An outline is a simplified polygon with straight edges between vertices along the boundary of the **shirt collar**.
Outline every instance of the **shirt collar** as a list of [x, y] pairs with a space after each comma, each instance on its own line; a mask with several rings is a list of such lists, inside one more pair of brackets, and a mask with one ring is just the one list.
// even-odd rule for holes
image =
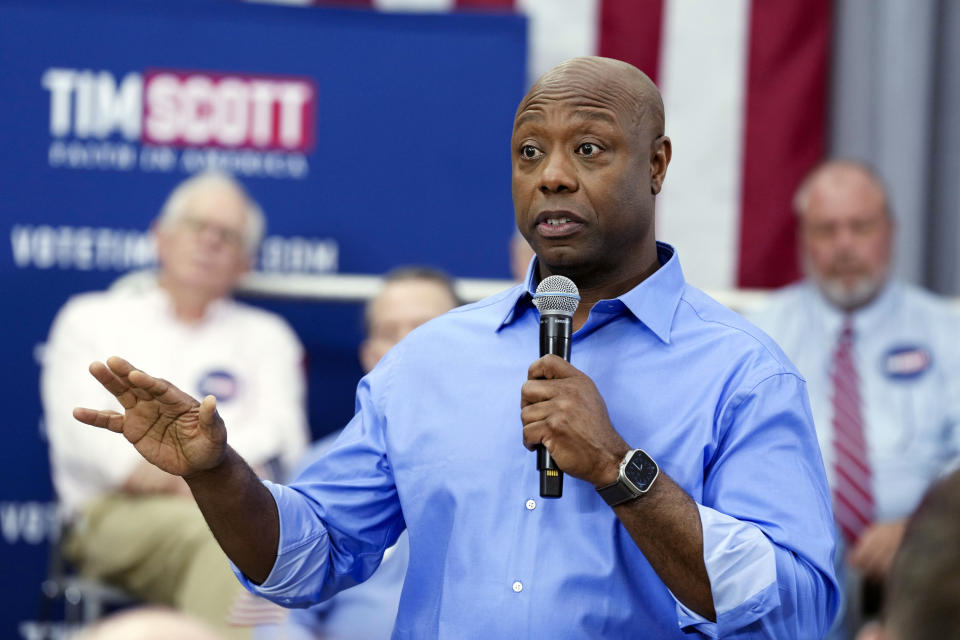
[[[875, 298], [868, 304], [850, 314], [855, 336], [872, 330], [890, 316], [896, 306], [900, 288], [897, 282], [889, 279]], [[848, 314], [830, 303], [823, 295], [814, 281], [808, 279], [808, 286], [814, 303], [819, 310], [819, 316], [824, 319], [825, 327], [829, 335], [839, 335], [845, 318]]]
[[529, 263], [523, 285], [515, 287], [508, 292], [504, 300], [508, 303], [506, 311], [496, 329], [498, 331], [517, 320], [529, 308], [533, 306], [532, 301], [536, 286], [537, 259], [535, 255]]
[[196, 327], [208, 324], [221, 318], [229, 305], [229, 298], [220, 298], [210, 302], [207, 307], [202, 318], [197, 323], [183, 323], [176, 315], [172, 298], [167, 290], [160, 285], [159, 280], [152, 280], [142, 284], [136, 292], [142, 295], [145, 303], [152, 306], [154, 313], [162, 314], [178, 324], [191, 327]]
[[638, 320], [644, 323], [662, 342], [669, 344], [671, 330], [676, 311], [685, 288], [685, 282], [677, 253], [671, 245], [658, 241], [657, 246], [660, 268], [645, 280], [619, 298]]
[[[675, 313], [685, 287], [685, 281], [676, 251], [671, 245], [658, 241], [657, 246], [660, 268], [639, 284], [616, 299], [639, 320], [645, 325], [664, 343], [670, 343], [670, 334]], [[513, 290], [509, 300], [510, 304], [497, 329], [498, 331], [520, 317], [529, 308], [533, 306], [532, 298], [538, 284], [537, 273], [537, 258], [533, 257], [528, 267], [524, 285]]]

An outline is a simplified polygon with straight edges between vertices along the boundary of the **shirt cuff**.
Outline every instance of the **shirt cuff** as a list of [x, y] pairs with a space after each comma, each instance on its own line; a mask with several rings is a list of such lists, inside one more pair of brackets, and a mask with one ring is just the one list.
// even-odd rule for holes
[[[316, 551], [318, 546], [328, 546], [327, 531], [314, 520], [309, 523], [297, 522], [305, 516], [296, 510], [284, 507], [293, 497], [286, 493], [293, 491], [287, 487], [267, 481], [262, 481], [263, 485], [270, 491], [278, 507], [280, 530], [276, 560], [270, 573], [264, 581], [258, 585], [253, 582], [230, 560], [230, 564], [234, 573], [243, 586], [252, 593], [286, 607], [302, 607], [315, 604], [320, 598], [310, 583], [311, 571], [304, 571], [307, 557]], [[292, 522], [285, 522], [284, 514], [294, 517]], [[296, 532], [310, 531], [308, 536], [299, 536]]]
[[773, 544], [758, 527], [698, 504], [703, 534], [704, 561], [710, 583], [717, 620], [712, 622], [689, 609], [675, 598], [680, 629], [694, 629], [710, 638], [720, 638], [757, 620], [778, 606], [780, 602], [776, 579], [776, 559]]

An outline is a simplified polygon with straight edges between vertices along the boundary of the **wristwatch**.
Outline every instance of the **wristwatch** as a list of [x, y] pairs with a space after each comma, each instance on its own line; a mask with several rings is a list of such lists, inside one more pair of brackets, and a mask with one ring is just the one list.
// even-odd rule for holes
[[615, 506], [638, 497], [648, 492], [653, 485], [659, 474], [659, 468], [657, 464], [647, 453], [640, 449], [633, 449], [625, 455], [619, 466], [619, 478], [612, 484], [597, 488], [598, 492], [610, 506]]

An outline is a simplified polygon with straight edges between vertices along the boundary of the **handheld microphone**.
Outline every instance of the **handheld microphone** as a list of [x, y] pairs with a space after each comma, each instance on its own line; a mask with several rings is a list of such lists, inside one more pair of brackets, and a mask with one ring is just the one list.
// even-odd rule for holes
[[[572, 327], [572, 318], [580, 300], [579, 292], [575, 284], [567, 277], [553, 274], [541, 281], [534, 296], [534, 303], [540, 314], [540, 355], [557, 355], [569, 362]], [[537, 447], [537, 466], [540, 476], [540, 496], [546, 498], [556, 498], [562, 496], [563, 474], [544, 445], [540, 443]]]

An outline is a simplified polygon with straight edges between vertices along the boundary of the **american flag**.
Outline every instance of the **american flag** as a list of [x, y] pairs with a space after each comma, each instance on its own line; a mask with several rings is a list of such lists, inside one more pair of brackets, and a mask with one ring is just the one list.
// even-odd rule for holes
[[662, 89], [666, 108], [667, 133], [673, 141], [673, 158], [658, 206], [657, 236], [677, 246], [688, 282], [709, 289], [771, 287], [786, 284], [799, 275], [791, 197], [802, 176], [823, 156], [826, 147], [827, 77], [832, 4], [825, 0], [568, 0], [275, 0], [289, 3], [360, 7], [386, 11], [502, 11], [523, 13], [529, 17], [529, 69], [531, 79], [566, 58], [597, 54], [625, 60], [643, 69]]

